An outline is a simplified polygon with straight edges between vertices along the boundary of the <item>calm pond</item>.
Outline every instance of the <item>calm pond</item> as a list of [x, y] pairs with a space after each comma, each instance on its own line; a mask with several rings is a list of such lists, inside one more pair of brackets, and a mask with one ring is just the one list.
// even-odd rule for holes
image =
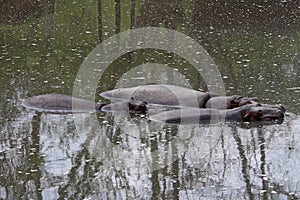
[[[187, 0], [183, 1], [111, 0], [41, 1], [37, 0], [27, 1], [12, 0], [0, 2], [0, 74], [0, 199], [289, 199], [300, 199], [300, 1], [263, 1]], [[125, 114], [95, 113], [63, 114], [38, 113], [24, 108], [21, 104], [23, 99], [40, 94], [58, 93], [109, 103], [99, 93], [116, 88], [129, 87], [151, 83], [161, 83], [186, 87], [198, 90], [210, 91], [225, 95], [239, 95], [259, 98], [263, 103], [284, 105], [286, 110], [284, 123], [251, 127], [245, 125], [222, 123], [207, 125], [192, 124], [182, 125], [171, 125], [150, 121], [145, 117], [131, 117]]]

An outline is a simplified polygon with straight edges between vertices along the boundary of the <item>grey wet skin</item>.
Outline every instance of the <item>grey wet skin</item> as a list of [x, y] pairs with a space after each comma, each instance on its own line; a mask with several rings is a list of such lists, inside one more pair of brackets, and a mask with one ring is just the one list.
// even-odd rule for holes
[[137, 100], [144, 101], [150, 104], [154, 104], [172, 106], [185, 107], [206, 108], [227, 109], [231, 109], [239, 107], [244, 105], [251, 104], [258, 104], [259, 102], [257, 98], [250, 98], [236, 95], [232, 96], [219, 96], [213, 93], [203, 92], [172, 85], [144, 85], [135, 87], [127, 88], [121, 88], [108, 91], [101, 93], [100, 95], [105, 98], [110, 99], [115, 99], [119, 100], [124, 99], [128, 99], [132, 97]]
[[282, 120], [284, 117], [284, 111], [278, 107], [263, 106], [249, 105], [245, 105], [238, 108], [222, 110], [218, 109], [211, 109], [191, 108], [187, 108], [163, 112], [150, 116], [150, 120], [159, 122], [163, 122], [177, 124], [193, 124], [197, 123], [204, 124], [219, 122], [225, 121], [226, 122], [258, 122], [267, 121]]
[[[125, 101], [107, 105], [102, 103], [96, 103], [88, 100], [82, 99], [77, 98], [66, 95], [60, 94], [47, 94], [43, 95], [34, 96], [26, 99], [21, 103], [24, 107], [35, 110], [40, 112], [55, 113], [67, 113], [90, 112], [97, 112], [101, 111], [112, 112], [126, 112], [139, 113], [143, 113], [147, 112], [147, 103], [143, 102], [132, 99], [126, 102]], [[112, 110], [110, 108], [119, 108]], [[101, 109], [105, 106], [105, 110]]]
[[256, 98], [251, 98], [236, 95], [232, 96], [220, 96], [209, 98], [205, 105], [205, 108], [210, 108], [227, 109], [231, 109], [243, 106], [244, 105], [252, 104], [256, 105], [260, 105], [259, 100]]
[[81, 112], [96, 111], [100, 111], [100, 109], [106, 104], [92, 102], [87, 100], [77, 98], [66, 95], [60, 94], [43, 94], [45, 95], [40, 95], [31, 97], [24, 100], [22, 104], [24, 107], [35, 110], [43, 112], [59, 112], [63, 113], [72, 112]]
[[100, 95], [105, 98], [110, 99], [123, 100], [132, 98], [152, 104], [172, 106], [189, 107], [204, 107], [207, 100], [213, 96], [218, 96], [213, 94], [194, 90], [177, 86], [171, 85], [161, 85], [144, 85], [135, 87], [127, 88], [121, 88], [108, 91], [101, 93]]

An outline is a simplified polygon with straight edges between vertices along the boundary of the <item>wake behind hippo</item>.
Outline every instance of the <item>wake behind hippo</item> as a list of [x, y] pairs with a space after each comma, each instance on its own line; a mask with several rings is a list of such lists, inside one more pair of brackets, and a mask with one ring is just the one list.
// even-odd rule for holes
[[172, 85], [144, 85], [135, 87], [127, 88], [121, 88], [108, 91], [101, 93], [100, 95], [105, 98], [110, 99], [124, 100], [132, 98], [132, 97], [137, 100], [144, 101], [150, 104], [164, 105], [171, 106], [185, 107], [206, 108], [227, 109], [231, 109], [245, 105], [250, 104], [255, 104], [259, 103], [258, 98], [252, 98], [244, 97], [236, 95], [232, 96], [219, 96], [213, 93], [203, 92], [186, 88], [181, 87]]
[[98, 112], [102, 111], [107, 112], [124, 112], [135, 113], [139, 114], [139, 113], [143, 114], [147, 112], [147, 103], [143, 102], [132, 99], [126, 102], [125, 101], [107, 105], [99, 102], [97, 103], [88, 100], [82, 99], [77, 98], [66, 95], [60, 94], [47, 94], [35, 96], [25, 99], [22, 103], [23, 106], [29, 109], [35, 110], [39, 112], [54, 113], [58, 114], [61, 113], [71, 113], [94, 112]]
[[173, 124], [206, 124], [220, 122], [271, 122], [282, 123], [284, 118], [284, 114], [285, 110], [280, 106], [271, 106], [267, 105], [263, 106], [250, 105], [246, 105], [238, 108], [222, 110], [218, 109], [212, 109], [190, 108], [186, 108], [168, 111], [163, 112], [150, 116], [150, 120], [158, 122], [163, 122]]

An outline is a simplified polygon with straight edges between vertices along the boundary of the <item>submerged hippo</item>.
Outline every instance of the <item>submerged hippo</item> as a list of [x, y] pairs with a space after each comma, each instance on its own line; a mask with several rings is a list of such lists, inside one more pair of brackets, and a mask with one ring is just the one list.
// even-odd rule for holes
[[40, 95], [28, 98], [23, 101], [22, 104], [24, 107], [42, 112], [55, 113], [68, 113], [91, 112], [97, 112], [101, 111], [112, 112], [125, 112], [127, 111], [131, 113], [147, 113], [147, 103], [143, 102], [137, 100], [131, 99], [127, 102], [121, 102], [109, 105], [101, 103], [97, 103], [87, 100], [77, 98], [61, 94], [46, 94], [44, 95]]
[[282, 123], [284, 116], [284, 111], [279, 107], [249, 105], [245, 105], [238, 108], [225, 110], [215, 109], [188, 108], [181, 109], [162, 112], [154, 115], [150, 116], [150, 120], [160, 122], [170, 123], [177, 124], [196, 124], [198, 123], [203, 124], [219, 122], [225, 121], [228, 122], [254, 122], [273, 121], [277, 120]]
[[154, 104], [172, 106], [188, 107], [205, 108], [228, 109], [232, 109], [238, 107], [249, 104], [255, 104], [259, 103], [258, 98], [251, 98], [239, 96], [219, 96], [213, 93], [202, 92], [194, 90], [172, 85], [143, 85], [135, 87], [127, 88], [121, 88], [108, 91], [101, 93], [100, 95], [105, 98], [109, 99], [124, 100], [132, 98], [132, 97], [137, 100], [144, 101], [150, 104]]

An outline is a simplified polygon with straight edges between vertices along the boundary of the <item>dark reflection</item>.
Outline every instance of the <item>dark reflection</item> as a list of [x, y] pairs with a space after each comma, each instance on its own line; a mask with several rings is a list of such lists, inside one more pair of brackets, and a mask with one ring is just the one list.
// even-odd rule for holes
[[262, 199], [268, 199], [268, 192], [267, 194], [268, 188], [268, 183], [266, 179], [267, 175], [266, 170], [266, 155], [265, 138], [264, 138], [262, 129], [258, 129], [258, 135], [259, 143], [261, 158], [260, 157], [261, 163], [260, 168], [261, 172], [262, 188]]
[[269, 121], [257, 122], [245, 123], [235, 124], [239, 127], [244, 129], [259, 128], [260, 128], [273, 125], [278, 124], [282, 124], [284, 122], [283, 118], [278, 120], [273, 121]]
[[115, 21], [116, 29], [115, 33], [117, 34], [120, 33], [120, 29], [121, 29], [120, 27], [121, 23], [120, 25], [121, 21], [121, 9], [120, 11], [121, 7], [121, 1], [119, 0], [115, 0], [115, 12], [116, 14], [115, 19], [116, 17]]
[[[26, 135], [26, 137], [22, 137], [16, 138], [13, 136], [6, 142], [2, 138], [1, 143], [2, 148], [6, 146], [11, 148], [6, 151], [1, 152], [1, 162], [0, 171], [2, 175], [1, 178], [1, 198], [11, 199], [32, 198], [41, 198], [41, 182], [42, 172], [40, 166], [44, 161], [40, 154], [39, 137], [40, 123], [41, 119], [40, 118], [41, 116], [37, 114], [33, 116], [32, 123], [32, 132], [28, 133], [26, 131], [20, 130], [20, 132], [16, 133], [17, 135], [21, 133]], [[5, 189], [5, 193], [3, 193], [3, 189]]]
[[199, 0], [194, 1], [194, 6], [192, 18], [192, 24], [194, 24], [201, 29], [205, 27], [206, 28], [212, 27], [215, 28], [248, 28], [257, 27], [254, 29], [277, 28], [283, 29], [286, 28], [299, 27], [299, 20], [297, 16], [299, 14], [299, 10], [296, 9], [299, 5], [299, 2], [293, 1], [257, 1], [253, 0], [249, 1], [229, 1], [223, 0], [219, 1]]
[[23, 23], [32, 18], [36, 18], [41, 16], [42, 10], [42, 8], [41, 1], [37, 0], [27, 1], [21, 1], [14, 0], [10, 1], [1, 1], [0, 8], [0, 23], [8, 24], [12, 24]]
[[[113, 144], [117, 145], [121, 143], [122, 141], [122, 130], [118, 127], [115, 128], [117, 129], [113, 129], [112, 127], [110, 128], [108, 128], [106, 132], [106, 135]], [[109, 122], [109, 124], [113, 124], [114, 122], [114, 115], [110, 115], [107, 117], [106, 118]]]
[[49, 63], [49, 48], [50, 50], [53, 44], [54, 32], [54, 25], [55, 5], [55, 0], [50, 0], [52, 1], [44, 1], [44, 5], [43, 5], [45, 9], [44, 21], [43, 40], [43, 46], [40, 57], [40, 67], [42, 74], [46, 76], [47, 73], [49, 73], [48, 69]]
[[[32, 143], [29, 148], [29, 152], [27, 152], [28, 156], [28, 163], [26, 167], [28, 167], [29, 168], [22, 172], [28, 175], [28, 179], [31, 180], [33, 179], [34, 183], [35, 190], [33, 196], [36, 198], [40, 199], [42, 198], [41, 189], [40, 191], [41, 185], [41, 180], [42, 174], [40, 166], [41, 163], [45, 163], [41, 155], [40, 150], [40, 145], [39, 143], [40, 139], [39, 134], [40, 130], [41, 114], [37, 114], [33, 116], [32, 125], [31, 141]], [[29, 144], [26, 142], [24, 142], [24, 144]]]
[[[60, 198], [58, 199], [66, 199], [64, 198], [73, 199], [82, 199], [86, 197], [86, 195], [92, 192], [92, 189], [89, 181], [93, 178], [95, 173], [99, 171], [101, 166], [101, 162], [98, 162], [94, 159], [90, 159], [89, 157], [89, 153], [87, 149], [83, 147], [77, 154], [74, 158], [74, 162], [72, 168], [68, 174], [68, 182], [66, 182], [60, 187], [59, 188], [58, 193]], [[78, 174], [80, 173], [82, 172], [85, 174], [79, 178]], [[69, 193], [71, 192], [68, 191], [73, 190], [74, 192]]]
[[163, 1], [156, 0], [152, 1], [144, 1], [139, 10], [139, 13], [137, 17], [137, 27], [146, 27], [148, 26], [159, 27], [162, 23], [166, 28], [175, 29], [185, 24], [184, 21], [185, 12], [184, 9], [184, 5], [185, 1], [176, 0], [171, 2], [169, 1]]
[[135, 15], [136, 9], [136, 0], [131, 0], [131, 4], [129, 5], [131, 5], [130, 14], [130, 27], [132, 30], [135, 26], [135, 21], [136, 13]]
[[254, 196], [251, 189], [252, 188], [251, 185], [250, 179], [249, 166], [245, 151], [241, 141], [241, 139], [239, 136], [236, 128], [233, 128], [232, 131], [233, 137], [236, 143], [238, 149], [239, 155], [240, 158], [242, 163], [242, 167], [241, 169], [245, 184], [246, 184], [246, 192], [250, 200], [254, 199]]
[[[178, 148], [177, 144], [173, 140], [177, 133], [178, 129], [175, 127], [165, 127], [164, 129], [167, 131], [165, 137], [161, 135], [153, 135], [153, 137], [150, 137], [151, 143], [150, 147], [152, 153], [152, 166], [153, 172], [151, 173], [151, 177], [152, 193], [151, 198], [155, 199], [164, 198], [177, 198], [179, 194], [180, 189], [179, 172], [179, 160], [177, 159], [178, 155]], [[157, 154], [157, 151], [160, 151], [160, 144], [162, 139], [171, 145], [164, 145], [163, 150], [164, 148], [165, 155], [160, 155]], [[165, 164], [170, 162], [168, 156], [168, 155], [172, 151], [172, 156], [176, 159], [170, 163], [172, 164]], [[160, 160], [162, 156], [164, 156], [164, 161]]]
[[[48, 40], [54, 37], [54, 23], [55, 5], [55, 0], [49, 0], [44, 2], [44, 7], [46, 12], [44, 16], [44, 35], [46, 40]], [[50, 46], [49, 47], [50, 49]]]
[[98, 0], [97, 2], [98, 14], [98, 27], [97, 25], [98, 31], [98, 39], [100, 44], [102, 41], [102, 36], [103, 38], [102, 34], [103, 36], [102, 29], [103, 25], [102, 18], [102, 0]]
[[[155, 198], [159, 198], [161, 191], [160, 186], [159, 173], [160, 175], [159, 170], [156, 170], [152, 172], [151, 177], [152, 188], [150, 189], [153, 191], [152, 194], [152, 198], [157, 199]], [[155, 152], [158, 151], [157, 138], [155, 135], [152, 137], [151, 148], [151, 152]], [[154, 166], [153, 165], [154, 170], [159, 165], [158, 160], [158, 158], [156, 154], [155, 154], [151, 156], [153, 160], [153, 162], [152, 162]]]

